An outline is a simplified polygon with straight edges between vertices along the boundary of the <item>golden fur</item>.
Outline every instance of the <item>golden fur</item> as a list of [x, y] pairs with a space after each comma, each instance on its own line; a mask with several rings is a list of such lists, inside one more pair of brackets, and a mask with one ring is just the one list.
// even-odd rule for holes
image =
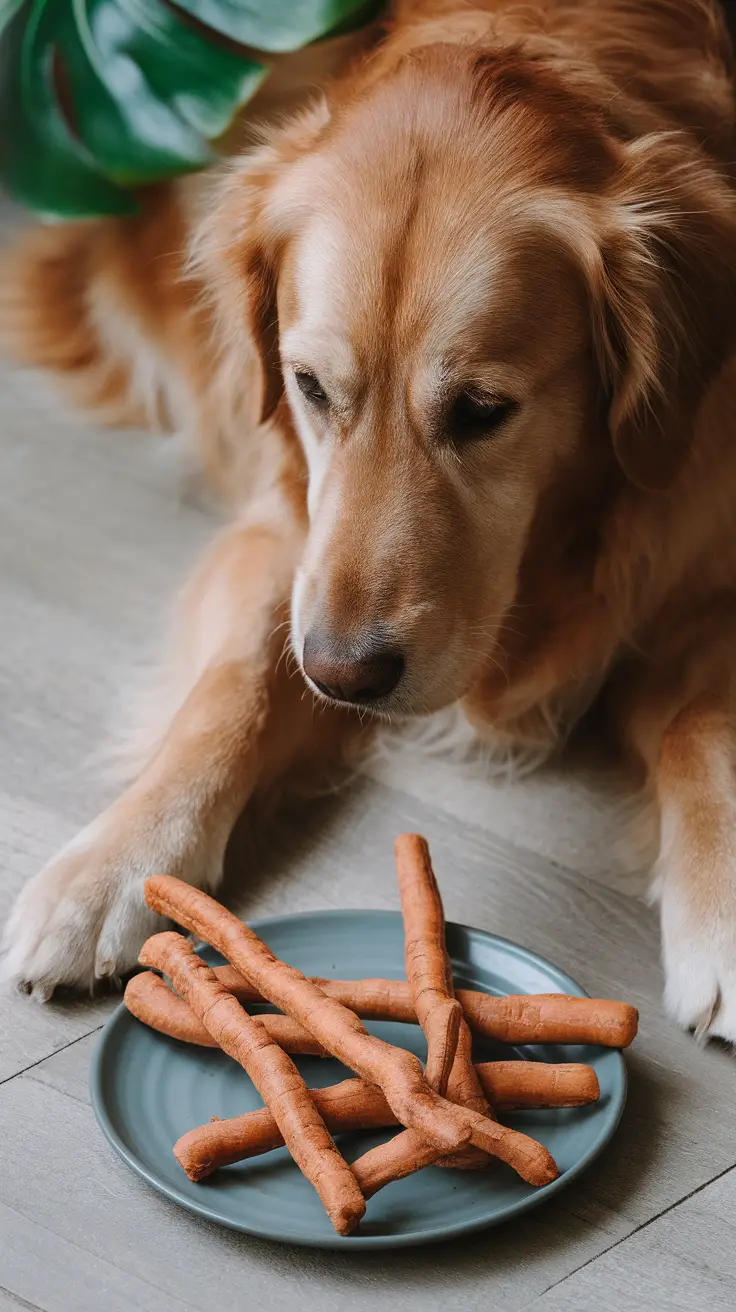
[[385, 717], [419, 715], [457, 702], [479, 734], [548, 752], [595, 701], [650, 782], [660, 804], [662, 844], [655, 885], [662, 907], [667, 1004], [679, 1023], [736, 1041], [735, 717], [736, 507], [736, 224], [733, 51], [717, 0], [542, 0], [534, 6], [498, 0], [462, 7], [452, 0], [398, 4], [389, 35], [345, 74], [355, 50], [341, 46], [320, 70], [327, 91], [216, 176], [152, 191], [140, 218], [31, 233], [4, 271], [4, 337], [20, 360], [54, 370], [78, 400], [112, 422], [151, 422], [184, 432], [197, 444], [206, 473], [230, 505], [233, 521], [189, 588], [167, 694], [147, 729], [141, 769], [128, 791], [22, 892], [6, 932], [6, 973], [45, 997], [60, 983], [82, 984], [130, 968], [152, 921], [140, 898], [143, 877], [163, 869], [212, 888], [234, 820], [250, 800], [302, 772], [313, 780], [361, 729], [354, 712], [304, 696], [303, 673], [282, 659], [287, 621], [296, 665], [306, 666], [306, 635], [341, 651], [360, 651], [375, 633], [402, 653], [403, 677], [376, 704]]

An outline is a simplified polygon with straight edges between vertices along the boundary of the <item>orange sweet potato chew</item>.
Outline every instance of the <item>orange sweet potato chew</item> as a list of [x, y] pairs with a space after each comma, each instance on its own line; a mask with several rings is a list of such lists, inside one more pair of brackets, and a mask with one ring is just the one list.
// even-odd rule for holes
[[168, 973], [174, 985], [223, 1050], [243, 1066], [271, 1111], [296, 1163], [315, 1188], [335, 1229], [342, 1234], [350, 1234], [365, 1213], [365, 1202], [351, 1170], [342, 1157], [313, 1102], [311, 1095], [293, 1062], [272, 1039], [258, 1018], [250, 1016], [217, 979], [210, 967], [196, 955], [190, 943], [178, 933], [166, 932], [148, 938], [140, 954], [141, 963]]
[[546, 1184], [558, 1174], [556, 1163], [544, 1147], [528, 1137], [498, 1125], [471, 1109], [460, 1107], [439, 1096], [426, 1082], [420, 1062], [414, 1055], [370, 1035], [357, 1017], [291, 966], [281, 962], [249, 927], [203, 892], [171, 876], [155, 876], [146, 881], [145, 894], [148, 906], [208, 941], [259, 989], [264, 997], [306, 1027], [331, 1054], [344, 1062], [367, 1082], [380, 1086], [398, 1123], [416, 1131], [417, 1141], [437, 1148], [436, 1158], [456, 1151], [469, 1143], [509, 1162], [529, 1183]]
[[[459, 1003], [455, 998], [452, 967], [446, 945], [444, 908], [432, 866], [428, 843], [419, 834], [403, 834], [395, 840], [395, 854], [398, 884], [405, 930], [405, 966], [416, 1014], [427, 1039], [428, 1052], [425, 1072], [430, 1083], [454, 1102], [487, 1117], [489, 1106], [480, 1085], [472, 1062], [472, 1037]], [[488, 1164], [488, 1155], [473, 1146], [439, 1161], [439, 1165], [477, 1169]]]
[[147, 879], [145, 887], [146, 902], [154, 910], [195, 932], [222, 953], [270, 1001], [307, 1028], [325, 1048], [367, 1081], [380, 1086], [399, 1123], [413, 1127], [426, 1140], [445, 1152], [453, 1152], [469, 1141], [480, 1128], [473, 1121], [474, 1114], [444, 1100], [426, 1083], [420, 1061], [412, 1054], [370, 1035], [357, 1017], [293, 967], [279, 961], [257, 935], [211, 897], [176, 878], [164, 875]]
[[[453, 989], [451, 967], [444, 940], [444, 916], [426, 842], [419, 835], [403, 835], [396, 842], [397, 868], [406, 933], [406, 967], [414, 1007], [423, 1024], [429, 1019], [431, 1027], [424, 1032], [435, 1039], [436, 1052], [433, 1065], [437, 1074], [446, 1058], [447, 1011], [434, 1029], [431, 1023], [440, 1006], [450, 997]], [[496, 1123], [486, 1115], [487, 1105], [482, 1091], [475, 1087], [475, 1075], [463, 1071], [485, 1110], [465, 1106], [461, 1109], [471, 1120], [473, 1127], [471, 1143], [485, 1154], [496, 1156], [509, 1163], [526, 1182], [540, 1186], [548, 1183], [559, 1174], [554, 1160], [544, 1147], [529, 1137]], [[370, 1196], [385, 1185], [423, 1168], [444, 1156], [411, 1125], [391, 1140], [370, 1150], [352, 1165], [365, 1197]], [[469, 1033], [463, 1049], [464, 1059], [470, 1063], [471, 1043]], [[468, 1165], [461, 1155], [448, 1160]], [[475, 1155], [469, 1164], [476, 1165]]]
[[[352, 1168], [364, 1197], [368, 1199], [387, 1185], [436, 1163], [442, 1155], [413, 1130], [404, 1130], [388, 1141], [369, 1150], [353, 1163]], [[546, 1185], [557, 1176], [557, 1171], [545, 1172], [532, 1160], [530, 1174], [528, 1166], [517, 1158], [509, 1163], [528, 1183], [540, 1186]], [[502, 1151], [497, 1155], [502, 1158]]]
[[[183, 1041], [204, 1046], [217, 1046], [194, 1016], [189, 1007], [150, 972], [143, 972], [130, 979], [123, 998], [129, 1010], [150, 1027]], [[496, 1004], [512, 1003], [515, 1010], [519, 1004], [525, 1004], [520, 1025], [529, 1030], [530, 1019], [539, 1042], [559, 1042], [559, 1023], [545, 1020], [547, 995], [513, 995], [507, 999], [458, 989], [458, 995], [467, 1010], [468, 998], [479, 1012], [486, 1001]], [[305, 1055], [326, 1055], [326, 1050], [300, 1025], [289, 1017], [265, 1015], [260, 1018], [285, 1051]], [[317, 983], [329, 994], [334, 993], [338, 1000], [349, 997], [353, 991], [363, 992], [363, 986], [368, 984], [375, 997], [374, 986], [380, 986], [381, 995], [385, 1000], [387, 988], [408, 989], [403, 981], [374, 980], [360, 981], [333, 981], [316, 979]], [[242, 975], [230, 966], [217, 966], [212, 973], [241, 1003], [264, 1002], [262, 994], [245, 982]], [[590, 1036], [594, 1031], [584, 1016], [575, 1022], [576, 1039], [566, 1040], [582, 1043], [603, 1042]], [[395, 1016], [389, 1003], [377, 1015], [371, 1009], [367, 1015], [361, 1008], [363, 1018], [416, 1020], [415, 1014]], [[568, 1004], [598, 1004], [596, 999], [568, 998], [564, 995], [549, 995], [549, 1000], [564, 1007]], [[509, 1042], [521, 1042], [512, 1019]], [[633, 1025], [635, 1034], [636, 1011], [628, 1008], [634, 1015]], [[625, 1008], [626, 1004], [614, 1003], [614, 1007]], [[482, 1035], [484, 1031], [478, 1026], [474, 1031]], [[572, 1016], [580, 1014], [571, 1008]], [[150, 983], [157, 980], [160, 987]]]
[[[494, 996], [473, 990], [457, 989], [456, 994], [470, 1027], [476, 1034], [494, 1041], [516, 1044], [535, 1043], [590, 1044], [619, 1048], [628, 1047], [637, 1034], [638, 1011], [629, 1004], [612, 1000], [554, 994]], [[348, 1007], [363, 1019], [416, 1023], [417, 1019], [408, 982], [388, 979], [328, 980], [316, 977], [313, 981], [330, 997]], [[219, 978], [242, 1002], [263, 1002], [263, 997], [232, 965], [214, 968]]]
[[[273, 1116], [267, 1107], [237, 1117], [213, 1121], [184, 1133], [174, 1146], [173, 1153], [191, 1180], [198, 1181], [205, 1178], [221, 1167], [264, 1153], [283, 1145], [284, 1140]], [[311, 1090], [314, 1105], [333, 1132], [377, 1128], [396, 1123], [395, 1119], [380, 1089], [354, 1077], [323, 1089]]]
[[[187, 1002], [169, 989], [159, 975], [151, 971], [144, 971], [130, 979], [126, 986], [123, 999], [126, 1007], [141, 1022], [158, 1031], [181, 1041], [205, 1047], [220, 1047], [218, 1043], [193, 1013]], [[287, 1053], [297, 1055], [329, 1056], [325, 1048], [297, 1022], [282, 1014], [265, 1014], [257, 1017], [272, 1040]]]
[[502, 1110], [526, 1108], [556, 1108], [581, 1106], [597, 1101], [601, 1095], [598, 1079], [593, 1068], [585, 1064], [571, 1063], [558, 1064], [535, 1061], [510, 1060], [501, 1062], [478, 1063], [475, 1068], [481, 1086], [485, 1095], [495, 1108]]
[[[468, 1025], [463, 1017], [460, 1029], [455, 1058], [448, 1082], [447, 1095], [451, 1101], [471, 1109], [487, 1117], [493, 1117], [494, 1113], [481, 1084], [478, 1073], [472, 1059], [472, 1036]], [[450, 1167], [462, 1169], [482, 1169], [490, 1163], [488, 1155], [479, 1149], [471, 1146], [458, 1153], [438, 1160], [436, 1164], [442, 1167]]]
[[[495, 1107], [507, 1110], [520, 1107], [542, 1107], [557, 1108], [583, 1105], [596, 1101], [600, 1092], [597, 1078], [592, 1068], [575, 1064], [557, 1065], [535, 1062], [511, 1061], [479, 1064], [476, 1069], [480, 1085]], [[272, 1114], [265, 1108], [233, 1118], [217, 1120], [188, 1131], [176, 1143], [173, 1153], [190, 1178], [195, 1181], [205, 1178], [221, 1167], [268, 1152], [284, 1143]], [[393, 1126], [396, 1122], [381, 1091], [355, 1078], [329, 1087], [311, 1091], [314, 1103], [332, 1133]]]
[[451, 964], [445, 947], [445, 920], [442, 902], [432, 867], [427, 843], [420, 835], [404, 833], [395, 840], [395, 851], [398, 885], [405, 931], [405, 967], [415, 1012], [427, 1040], [425, 1075], [430, 1085], [444, 1095], [455, 1057], [463, 1011], [454, 996]]
[[[388, 1184], [436, 1163], [443, 1155], [412, 1129], [406, 1129], [386, 1143], [375, 1147], [364, 1154], [351, 1166], [365, 1198], [369, 1198]], [[553, 1158], [544, 1147], [532, 1138], [486, 1117], [478, 1116], [479, 1121], [483, 1121], [482, 1132], [473, 1135], [473, 1143], [487, 1154], [506, 1162], [526, 1182], [536, 1187], [543, 1187], [557, 1178], [559, 1172]]]

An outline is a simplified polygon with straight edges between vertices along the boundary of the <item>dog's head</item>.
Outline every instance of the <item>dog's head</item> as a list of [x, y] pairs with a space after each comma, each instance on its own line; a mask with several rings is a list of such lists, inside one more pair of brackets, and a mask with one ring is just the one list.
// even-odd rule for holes
[[391, 714], [431, 711], [462, 696], [495, 658], [500, 627], [517, 595], [519, 575], [543, 498], [597, 460], [610, 478], [659, 495], [676, 481], [688, 457], [698, 403], [733, 339], [736, 212], [729, 187], [683, 134], [623, 141], [589, 92], [569, 85], [563, 73], [520, 55], [438, 45], [416, 53], [346, 103], [314, 110], [233, 172], [203, 242], [237, 336], [247, 327], [263, 362], [262, 419], [270, 417], [284, 393], [307, 460], [309, 533], [293, 594], [293, 643], [306, 677], [322, 693]]

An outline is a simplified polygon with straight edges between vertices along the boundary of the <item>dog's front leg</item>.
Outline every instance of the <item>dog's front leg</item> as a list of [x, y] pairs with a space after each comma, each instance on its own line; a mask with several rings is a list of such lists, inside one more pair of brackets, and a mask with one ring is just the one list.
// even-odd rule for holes
[[235, 821], [255, 790], [272, 785], [314, 746], [315, 756], [328, 751], [340, 734], [346, 718], [327, 708], [316, 711], [299, 673], [290, 674], [282, 657], [287, 639], [288, 600], [302, 532], [287, 503], [274, 494], [249, 521], [225, 533], [191, 583], [185, 600], [168, 693], [178, 705], [159, 735], [152, 735], [149, 760], [128, 790], [22, 889], [5, 930], [3, 975], [45, 1000], [58, 985], [90, 987], [97, 978], [119, 975], [134, 966], [141, 943], [156, 927], [156, 917], [144, 906], [143, 885], [149, 874], [167, 872], [211, 890], [220, 878], [225, 847]]
[[656, 795], [660, 814], [660, 845], [652, 892], [660, 905], [666, 1007], [675, 1020], [701, 1037], [720, 1037], [736, 1044], [736, 679], [732, 671], [736, 623], [699, 621], [698, 636], [674, 664], [654, 662], [634, 694], [627, 697], [626, 732], [646, 762]]

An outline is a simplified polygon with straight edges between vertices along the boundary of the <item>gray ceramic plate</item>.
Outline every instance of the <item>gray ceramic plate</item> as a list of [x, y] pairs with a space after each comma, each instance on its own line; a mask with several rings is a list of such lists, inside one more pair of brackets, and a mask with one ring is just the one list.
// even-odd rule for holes
[[[620, 1119], [626, 1096], [625, 1066], [620, 1052], [596, 1047], [548, 1046], [523, 1049], [480, 1042], [475, 1049], [478, 1061], [511, 1058], [587, 1062], [596, 1069], [601, 1088], [601, 1102], [586, 1108], [521, 1112], [508, 1116], [509, 1122], [543, 1142], [557, 1160], [561, 1177], [544, 1189], [534, 1190], [503, 1165], [479, 1173], [431, 1168], [388, 1187], [369, 1201], [367, 1214], [357, 1233], [344, 1239], [335, 1234], [315, 1193], [283, 1149], [225, 1169], [200, 1184], [190, 1182], [171, 1152], [181, 1133], [216, 1116], [229, 1117], [262, 1105], [257, 1092], [241, 1068], [221, 1052], [189, 1046], [149, 1030], [120, 1006], [106, 1024], [91, 1067], [91, 1095], [97, 1118], [115, 1150], [143, 1178], [174, 1201], [208, 1219], [260, 1237], [309, 1246], [360, 1249], [422, 1244], [460, 1236], [512, 1218], [553, 1197], [591, 1163], [610, 1139]], [[371, 911], [336, 911], [270, 918], [254, 925], [275, 953], [305, 973], [339, 978], [380, 977], [403, 978], [403, 926], [398, 913]], [[495, 994], [557, 992], [584, 995], [584, 991], [562, 971], [530, 951], [485, 932], [450, 924], [447, 931], [456, 984]], [[297, 1062], [308, 1085], [330, 1085], [349, 1074], [337, 1061], [303, 1057]], [[418, 1026], [376, 1022], [368, 1027], [381, 1037], [426, 1055]], [[350, 1161], [389, 1133], [340, 1135], [340, 1146]], [[214, 965], [221, 959], [207, 947], [202, 954]]]

